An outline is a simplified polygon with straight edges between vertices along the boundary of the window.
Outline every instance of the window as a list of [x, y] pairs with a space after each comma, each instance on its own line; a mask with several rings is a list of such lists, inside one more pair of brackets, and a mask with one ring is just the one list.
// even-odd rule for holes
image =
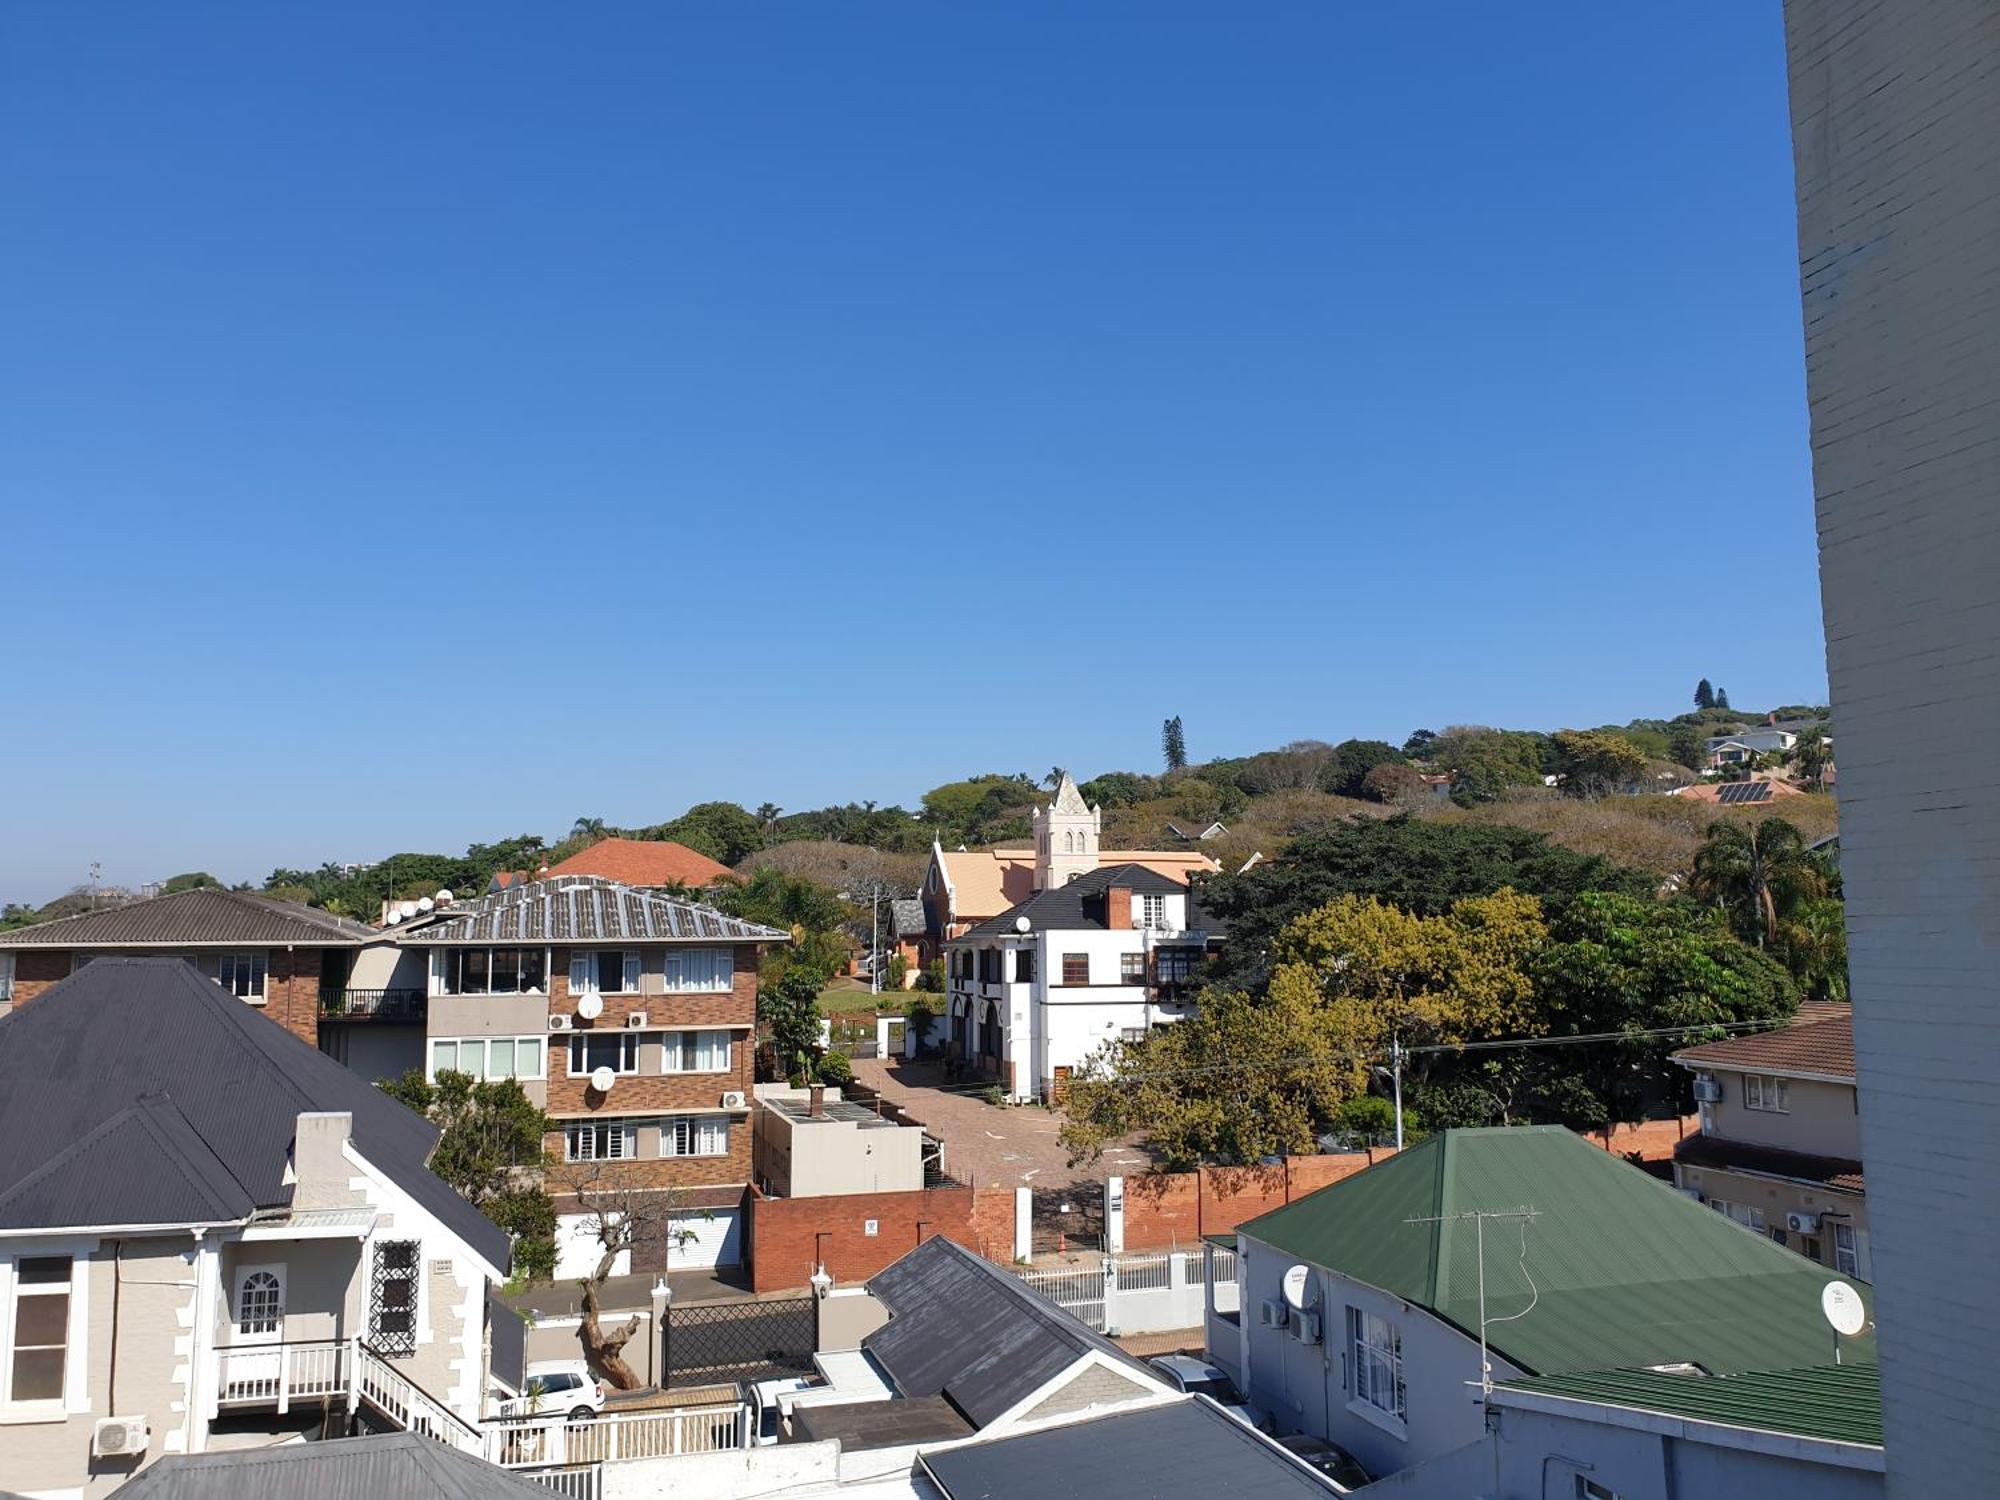
[[1839, 1273], [1856, 1277], [1860, 1276], [1859, 1245], [1856, 1228], [1852, 1225], [1835, 1222], [1832, 1226], [1834, 1253], [1834, 1267]]
[[1399, 1420], [1405, 1418], [1405, 1395], [1400, 1346], [1400, 1331], [1394, 1322], [1350, 1306], [1347, 1311], [1354, 1376], [1354, 1395], [1356, 1400]]
[[668, 1157], [724, 1156], [728, 1154], [728, 1118], [724, 1116], [693, 1118], [683, 1117], [662, 1123], [662, 1153]]
[[11, 952], [0, 952], [0, 1002], [12, 1001], [15, 975], [15, 953]]
[[1575, 1494], [1578, 1500], [1623, 1500], [1620, 1493], [1598, 1482], [1579, 1474], [1575, 1476]]
[[1064, 953], [1062, 960], [1062, 983], [1066, 986], [1088, 986], [1090, 982], [1089, 957], [1087, 953]]
[[1035, 953], [1033, 949], [1024, 948], [1015, 950], [1015, 981], [1023, 983], [1033, 982], [1035, 976]]
[[217, 957], [216, 981], [228, 992], [245, 1001], [263, 1001], [266, 995], [267, 955], [262, 951], [221, 953]]
[[727, 1073], [731, 1066], [731, 1033], [725, 1030], [667, 1032], [662, 1035], [663, 1051], [663, 1072], [668, 1073]]
[[1146, 978], [1146, 958], [1143, 952], [1136, 953], [1121, 953], [1120, 958], [1120, 971], [1121, 983], [1128, 985], [1144, 985]]
[[1160, 948], [1155, 952], [1155, 970], [1157, 982], [1164, 984], [1185, 982], [1195, 975], [1203, 959], [1202, 950], [1187, 948]]
[[631, 1159], [636, 1157], [636, 1127], [630, 1120], [581, 1121], [568, 1124], [566, 1128], [566, 1159], [573, 1162]]
[[429, 1078], [433, 1081], [444, 1071], [459, 1071], [484, 1080], [539, 1079], [543, 1077], [543, 1039], [539, 1036], [522, 1037], [464, 1038], [438, 1038], [431, 1041]]
[[73, 1261], [67, 1256], [23, 1257], [15, 1263], [13, 1304], [4, 1396], [12, 1402], [58, 1402], [64, 1399], [70, 1324]]
[[1764, 1232], [1766, 1225], [1763, 1209], [1752, 1206], [1734, 1203], [1718, 1199], [1711, 1199], [1710, 1206], [1733, 1222], [1759, 1233]]
[[979, 968], [979, 977], [984, 984], [998, 984], [1002, 982], [1002, 971], [1003, 955], [1000, 949], [981, 949], [978, 956]]
[[368, 1324], [370, 1341], [383, 1356], [413, 1355], [416, 1345], [418, 1271], [421, 1246], [418, 1241], [380, 1241], [374, 1245]]
[[733, 951], [726, 949], [711, 950], [697, 949], [683, 952], [669, 952], [664, 959], [664, 989], [669, 992], [727, 992], [733, 987]]
[[1747, 1109], [1771, 1112], [1788, 1112], [1788, 1079], [1752, 1074], [1744, 1078], [1744, 1104]]
[[237, 1292], [236, 1333], [243, 1338], [273, 1337], [278, 1333], [283, 1314], [283, 1284], [277, 1272], [269, 1268], [251, 1268], [240, 1275]]
[[569, 986], [572, 992], [633, 993], [638, 992], [641, 969], [641, 956], [638, 951], [604, 950], [576, 950], [571, 953]]
[[493, 949], [456, 949], [435, 953], [433, 965], [439, 992], [448, 995], [463, 995], [540, 993], [546, 991], [546, 951], [542, 949], [497, 948]]
[[607, 1067], [620, 1074], [637, 1073], [638, 1036], [630, 1032], [574, 1034], [570, 1037], [568, 1071], [571, 1077], [586, 1076], [600, 1067]]
[[1144, 895], [1141, 899], [1141, 927], [1150, 930], [1165, 930], [1164, 895]]

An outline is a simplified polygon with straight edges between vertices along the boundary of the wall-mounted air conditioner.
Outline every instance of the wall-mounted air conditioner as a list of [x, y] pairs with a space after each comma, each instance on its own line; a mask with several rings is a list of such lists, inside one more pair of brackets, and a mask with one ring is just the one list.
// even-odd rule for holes
[[1819, 1228], [1819, 1216], [1813, 1213], [1787, 1212], [1786, 1217], [1786, 1227], [1788, 1232], [1806, 1235], [1818, 1234]]
[[571, 1027], [571, 1019], [567, 1014], [557, 1013], [548, 1016], [548, 1029], [552, 1032], [559, 1032], [568, 1031]]
[[1299, 1343], [1310, 1345], [1320, 1344], [1322, 1337], [1322, 1323], [1321, 1314], [1316, 1311], [1303, 1310], [1297, 1315], [1296, 1334]]
[[625, 1022], [626, 1028], [642, 1028], [648, 1025], [647, 1013], [641, 1011], [629, 1012]]
[[1722, 1086], [1719, 1080], [1712, 1078], [1697, 1078], [1693, 1084], [1693, 1097], [1699, 1103], [1719, 1103], [1722, 1099]]
[[113, 1417], [97, 1420], [93, 1428], [91, 1452], [94, 1457], [135, 1457], [143, 1455], [148, 1449], [150, 1434], [146, 1417]]
[[1287, 1326], [1290, 1310], [1284, 1302], [1266, 1299], [1259, 1304], [1259, 1322], [1261, 1326], [1281, 1329]]
[[721, 1094], [721, 1108], [739, 1110], [747, 1107], [746, 1093], [740, 1091], [728, 1091]]

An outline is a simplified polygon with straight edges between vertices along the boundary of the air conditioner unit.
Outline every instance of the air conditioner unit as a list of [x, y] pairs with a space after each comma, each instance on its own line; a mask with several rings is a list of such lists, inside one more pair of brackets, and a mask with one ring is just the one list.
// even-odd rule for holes
[[1819, 1230], [1819, 1215], [1811, 1213], [1787, 1212], [1786, 1217], [1787, 1232], [1807, 1235], [1817, 1234]]
[[721, 1094], [721, 1107], [725, 1109], [742, 1109], [748, 1107], [745, 1093], [741, 1091], [728, 1091]]
[[1321, 1314], [1315, 1311], [1301, 1311], [1297, 1316], [1296, 1332], [1299, 1343], [1310, 1345], [1320, 1344], [1322, 1337], [1322, 1321]]
[[666, 991], [665, 974], [641, 973], [639, 984], [639, 993], [643, 995], [664, 995]]
[[644, 1028], [648, 1023], [647, 1013], [641, 1011], [629, 1012], [625, 1022], [626, 1028]]
[[1290, 1310], [1284, 1302], [1275, 1300], [1263, 1300], [1259, 1306], [1259, 1322], [1261, 1326], [1283, 1329], [1287, 1325]]
[[148, 1448], [150, 1435], [148, 1421], [143, 1417], [114, 1417], [99, 1419], [94, 1426], [92, 1438], [92, 1456], [97, 1457], [130, 1457], [143, 1455]]
[[1722, 1099], [1722, 1087], [1719, 1080], [1712, 1078], [1697, 1078], [1693, 1085], [1693, 1097], [1699, 1103], [1719, 1103]]
[[571, 1019], [567, 1014], [557, 1013], [548, 1016], [548, 1029], [553, 1032], [568, 1031], [571, 1027]]

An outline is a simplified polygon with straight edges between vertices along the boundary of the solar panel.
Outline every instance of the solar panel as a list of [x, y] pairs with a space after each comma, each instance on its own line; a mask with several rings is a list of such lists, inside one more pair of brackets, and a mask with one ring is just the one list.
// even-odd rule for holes
[[1725, 783], [1719, 790], [1718, 801], [1724, 805], [1751, 805], [1771, 800], [1771, 785], [1762, 782]]

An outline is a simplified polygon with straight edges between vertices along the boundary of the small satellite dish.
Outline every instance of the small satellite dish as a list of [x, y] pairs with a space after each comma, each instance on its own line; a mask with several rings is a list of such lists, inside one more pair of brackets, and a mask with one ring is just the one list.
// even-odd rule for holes
[[1866, 1307], [1859, 1293], [1850, 1285], [1841, 1281], [1831, 1281], [1824, 1287], [1821, 1298], [1822, 1309], [1827, 1320], [1838, 1334], [1852, 1336], [1862, 1331], [1866, 1322]]
[[1305, 1309], [1309, 1277], [1308, 1267], [1302, 1264], [1294, 1264], [1284, 1272], [1281, 1284], [1282, 1295], [1286, 1303], [1295, 1311]]
[[1014, 925], [1017, 932], [1026, 933], [1030, 931], [1032, 924], [1030, 918], [1025, 915], [1016, 917]]
[[610, 1092], [615, 1083], [616, 1074], [613, 1069], [607, 1066], [600, 1066], [591, 1072], [589, 1079], [592, 1088], [601, 1094]]
[[438, 891], [434, 899], [437, 904], [442, 905], [451, 904], [455, 898], [452, 890], [445, 888]]
[[421, 897], [416, 903], [419, 912], [427, 913], [433, 910], [435, 903], [431, 897]]
[[586, 992], [578, 998], [576, 1008], [577, 1015], [587, 1020], [595, 1020], [603, 1013], [604, 1005], [601, 995], [596, 992]]

